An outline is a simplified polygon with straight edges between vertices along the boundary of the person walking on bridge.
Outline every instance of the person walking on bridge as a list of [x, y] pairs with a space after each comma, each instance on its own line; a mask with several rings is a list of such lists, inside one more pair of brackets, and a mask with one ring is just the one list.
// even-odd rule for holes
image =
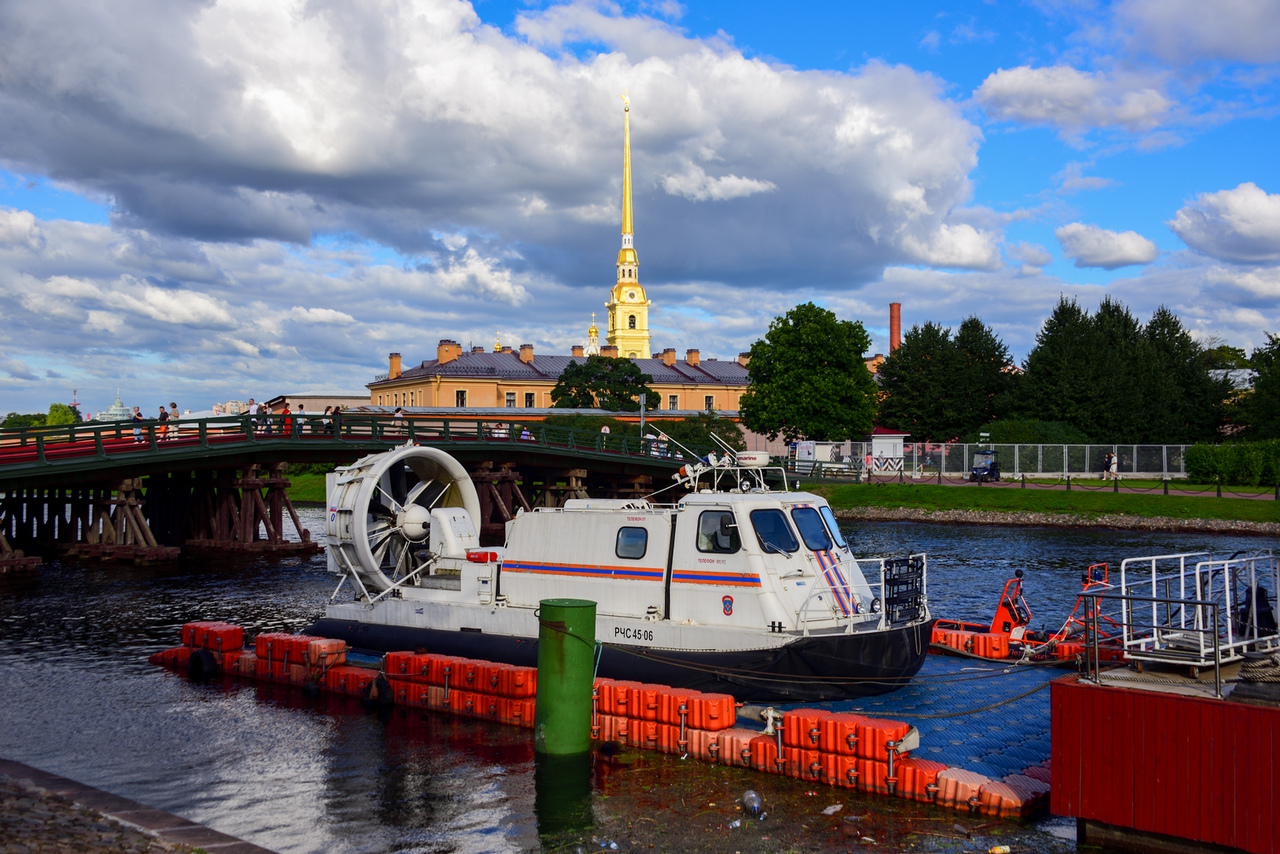
[[141, 425], [145, 420], [141, 412], [139, 406], [134, 406], [132, 415], [134, 443], [143, 443]]

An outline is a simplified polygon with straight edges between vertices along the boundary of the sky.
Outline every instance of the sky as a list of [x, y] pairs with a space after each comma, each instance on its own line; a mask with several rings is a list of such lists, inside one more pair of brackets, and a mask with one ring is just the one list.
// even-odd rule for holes
[[636, 252], [649, 299], [653, 346], [731, 360], [793, 306], [810, 300], [868, 328], [873, 352], [888, 352], [888, 303], [901, 301], [904, 329], [930, 321], [954, 328], [974, 314], [994, 329], [1020, 363], [1060, 297], [1092, 310], [1109, 295], [1144, 321], [1163, 304], [1202, 342], [1252, 349], [1280, 330], [1280, 0], [1022, 0], [1018, 2], [545, 2], [541, 0], [44, 0], [0, 3], [0, 413], [41, 411], [76, 394], [86, 414], [106, 408], [117, 395], [148, 412], [171, 400], [193, 411], [230, 399], [302, 393], [362, 393], [397, 351], [409, 366], [434, 357], [438, 339], [566, 354], [604, 314], [619, 245], [623, 92], [631, 101]]

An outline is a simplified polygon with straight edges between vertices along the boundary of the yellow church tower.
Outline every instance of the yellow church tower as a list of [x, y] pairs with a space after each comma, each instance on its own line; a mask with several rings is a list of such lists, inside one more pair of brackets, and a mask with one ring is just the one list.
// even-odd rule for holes
[[608, 313], [607, 343], [617, 347], [619, 357], [651, 359], [648, 313], [650, 302], [638, 280], [638, 259], [634, 246], [629, 121], [629, 97], [623, 94], [624, 112], [624, 161], [621, 245], [617, 260], [617, 279], [606, 306]]

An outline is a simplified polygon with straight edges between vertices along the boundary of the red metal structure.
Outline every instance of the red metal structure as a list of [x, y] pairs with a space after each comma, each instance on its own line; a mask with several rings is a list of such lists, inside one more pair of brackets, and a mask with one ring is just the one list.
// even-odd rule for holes
[[1129, 850], [1165, 850], [1182, 841], [1225, 846], [1257, 854], [1280, 853], [1280, 834], [1274, 821], [1280, 808], [1280, 708], [1159, 692], [1088, 684], [1073, 674], [1051, 684], [1052, 770], [1052, 812], [1080, 819], [1079, 844], [1116, 843]]

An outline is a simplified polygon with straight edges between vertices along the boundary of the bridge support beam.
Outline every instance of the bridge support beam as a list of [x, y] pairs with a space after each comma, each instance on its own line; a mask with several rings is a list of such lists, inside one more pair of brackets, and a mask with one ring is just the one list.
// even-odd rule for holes
[[[199, 549], [239, 551], [278, 554], [312, 554], [320, 551], [319, 545], [311, 540], [310, 532], [303, 527], [287, 494], [289, 482], [285, 476], [285, 463], [275, 463], [264, 476], [259, 465], [252, 465], [243, 471], [223, 470], [196, 473], [194, 481], [188, 480], [187, 518], [190, 534], [183, 546]], [[302, 541], [287, 541], [284, 536], [284, 518], [286, 511]]]
[[61, 552], [73, 557], [138, 562], [169, 560], [177, 556], [179, 549], [160, 545], [151, 531], [143, 512], [145, 501], [141, 492], [141, 478], [125, 478], [114, 488], [23, 489], [7, 492], [0, 513], [0, 532], [7, 547], [11, 541], [38, 550]]
[[518, 509], [531, 510], [531, 506], [520, 488], [521, 475], [512, 470], [513, 463], [505, 463], [495, 471], [492, 462], [486, 462], [469, 474], [476, 488], [480, 506], [481, 517], [478, 523], [481, 545], [500, 545], [505, 542], [505, 523], [513, 519]]

